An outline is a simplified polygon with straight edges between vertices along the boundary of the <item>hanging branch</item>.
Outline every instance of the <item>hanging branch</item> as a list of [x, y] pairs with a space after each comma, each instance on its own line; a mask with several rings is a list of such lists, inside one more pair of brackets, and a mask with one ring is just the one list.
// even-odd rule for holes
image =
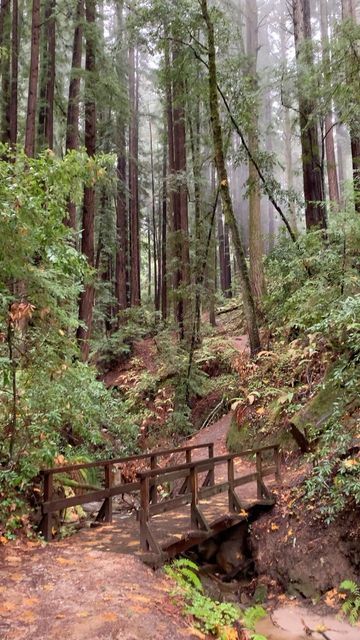
[[[252, 162], [264, 187], [265, 192], [274, 207], [280, 216], [290, 236], [291, 240], [295, 243], [297, 242], [296, 236], [292, 229], [290, 224], [285, 215], [282, 209], [275, 199], [270, 190], [270, 188], [262, 171], [257, 161], [251, 152], [247, 143], [244, 135], [232, 112], [228, 101], [218, 82], [217, 85], [217, 90], [223, 102], [232, 124], [241, 141], [250, 161]], [[190, 43], [174, 39], [179, 43], [189, 47], [198, 61], [199, 60], [208, 70], [209, 68], [208, 63], [203, 59], [194, 46]]]

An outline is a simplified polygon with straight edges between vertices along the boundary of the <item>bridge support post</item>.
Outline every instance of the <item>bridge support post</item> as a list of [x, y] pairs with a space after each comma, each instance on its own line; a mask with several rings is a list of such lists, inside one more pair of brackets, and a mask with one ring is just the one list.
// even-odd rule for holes
[[209, 527], [203, 514], [198, 504], [199, 501], [198, 496], [198, 476], [197, 471], [195, 466], [190, 469], [190, 474], [189, 478], [191, 491], [191, 524], [192, 528], [197, 529], [208, 531]]
[[149, 503], [150, 497], [149, 480], [148, 476], [144, 478], [141, 478], [140, 497], [140, 510], [139, 514], [140, 532], [140, 546], [143, 551], [148, 551], [150, 546], [148, 541], [147, 530], [147, 526], [149, 519]]
[[[112, 497], [110, 496], [105, 498], [104, 505], [104, 521], [109, 523], [112, 522]], [[105, 467], [105, 489], [110, 489], [113, 483], [112, 465], [108, 463]]]
[[[214, 486], [215, 482], [215, 466], [212, 466], [212, 467], [209, 472], [209, 486]], [[208, 454], [209, 460], [213, 459], [214, 457], [214, 443], [209, 443], [208, 450]]]
[[256, 452], [256, 460], [257, 482], [257, 497], [258, 499], [262, 499], [263, 495], [263, 491], [262, 472], [262, 455], [260, 451]]
[[[44, 538], [47, 541], [51, 541], [52, 537], [52, 522], [53, 518], [52, 516], [52, 512], [46, 512], [43, 516], [41, 527]], [[44, 502], [50, 502], [52, 498], [53, 494], [53, 474], [44, 472]]]
[[[157, 490], [156, 477], [154, 477], [151, 482], [150, 492], [149, 497], [151, 504], [156, 504], [157, 502]], [[157, 455], [151, 455], [150, 462], [150, 466], [151, 470], [152, 470], [156, 469], [158, 460]]]
[[281, 474], [280, 453], [280, 449], [279, 445], [274, 446], [274, 451], [275, 471], [275, 477], [276, 481], [280, 483], [281, 481]]

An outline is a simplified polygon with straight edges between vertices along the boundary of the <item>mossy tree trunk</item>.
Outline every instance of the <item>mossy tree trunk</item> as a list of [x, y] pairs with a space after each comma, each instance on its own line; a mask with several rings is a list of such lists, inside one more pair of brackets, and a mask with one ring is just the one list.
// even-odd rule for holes
[[220, 187], [220, 193], [226, 222], [231, 232], [235, 255], [239, 271], [244, 309], [249, 337], [251, 354], [253, 356], [260, 350], [260, 340], [257, 322], [254, 300], [251, 289], [248, 270], [243, 247], [234, 213], [229, 186], [223, 144], [223, 138], [217, 89], [217, 78], [214, 27], [208, 9], [207, 0], [201, 0], [201, 8], [207, 31], [208, 60], [209, 74], [209, 102], [213, 141], [217, 174]]

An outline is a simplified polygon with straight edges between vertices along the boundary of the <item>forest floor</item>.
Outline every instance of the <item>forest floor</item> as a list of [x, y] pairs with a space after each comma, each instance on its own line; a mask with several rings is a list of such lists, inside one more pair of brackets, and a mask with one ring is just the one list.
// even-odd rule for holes
[[[87, 530], [66, 539], [49, 544], [27, 541], [16, 541], [0, 548], [0, 640], [128, 640], [181, 640], [185, 638], [205, 638], [182, 613], [179, 607], [174, 604], [171, 594], [171, 581], [160, 571], [154, 572], [143, 564], [139, 558], [123, 551], [116, 542], [116, 529], [112, 525]], [[270, 575], [266, 581], [268, 601], [273, 612], [270, 617], [260, 624], [259, 629], [270, 640], [299, 640], [307, 637], [352, 640], [359, 639], [360, 630], [337, 620], [334, 615], [328, 615], [338, 602], [330, 595], [319, 616], [280, 593]], [[274, 517], [270, 514], [263, 519], [258, 533], [262, 541], [273, 538], [268, 547], [270, 557], [279, 552], [277, 545], [281, 544], [278, 531], [293, 543], [293, 538], [281, 529], [289, 492], [297, 472], [289, 466], [285, 471], [284, 482], [278, 493], [279, 505]], [[214, 441], [216, 456], [227, 452], [226, 439], [232, 415], [228, 414], [194, 435], [189, 442], [195, 444]], [[154, 370], [153, 341], [147, 340], [135, 346], [134, 354], [138, 367]], [[108, 374], [107, 384], [130, 384], [134, 373], [130, 367], [122, 367]], [[228, 338], [239, 353], [247, 350], [247, 342], [243, 336]], [[248, 468], [248, 462], [244, 461], [244, 473]], [[313, 629], [311, 634], [304, 628]]]

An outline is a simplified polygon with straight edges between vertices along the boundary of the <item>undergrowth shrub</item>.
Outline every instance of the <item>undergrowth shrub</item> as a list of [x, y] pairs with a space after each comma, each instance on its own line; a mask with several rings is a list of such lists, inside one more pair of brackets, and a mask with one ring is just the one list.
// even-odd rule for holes
[[172, 594], [181, 598], [184, 603], [184, 613], [192, 615], [196, 624], [203, 632], [211, 635], [220, 640], [226, 640], [233, 636], [232, 630], [236, 622], [240, 622], [241, 626], [249, 631], [249, 640], [266, 640], [263, 635], [256, 634], [254, 630], [257, 621], [264, 617], [266, 613], [264, 609], [258, 605], [249, 608], [244, 611], [232, 603], [216, 601], [206, 595], [198, 574], [199, 569], [195, 562], [182, 558], [177, 560], [165, 568], [166, 573], [176, 582], [177, 588]]
[[[351, 211], [343, 211], [331, 219], [326, 239], [320, 231], [311, 232], [299, 238], [296, 246], [283, 238], [267, 260], [267, 271], [268, 293], [265, 303], [265, 311], [273, 332], [277, 336], [286, 334], [289, 342], [295, 338], [311, 340], [317, 335], [330, 353], [332, 361], [331, 371], [326, 380], [328, 387], [337, 390], [331, 417], [317, 426], [309, 423], [309, 437], [313, 451], [310, 457], [313, 464], [313, 471], [306, 484], [306, 496], [320, 501], [321, 510], [327, 520], [331, 521], [351, 503], [360, 504], [359, 476], [359, 458], [348, 453], [352, 438], [358, 431], [358, 419], [356, 415], [356, 402], [360, 381], [360, 259], [359, 249], [360, 244], [360, 227], [358, 215]], [[351, 427], [353, 419], [349, 413], [353, 412], [357, 426]]]

